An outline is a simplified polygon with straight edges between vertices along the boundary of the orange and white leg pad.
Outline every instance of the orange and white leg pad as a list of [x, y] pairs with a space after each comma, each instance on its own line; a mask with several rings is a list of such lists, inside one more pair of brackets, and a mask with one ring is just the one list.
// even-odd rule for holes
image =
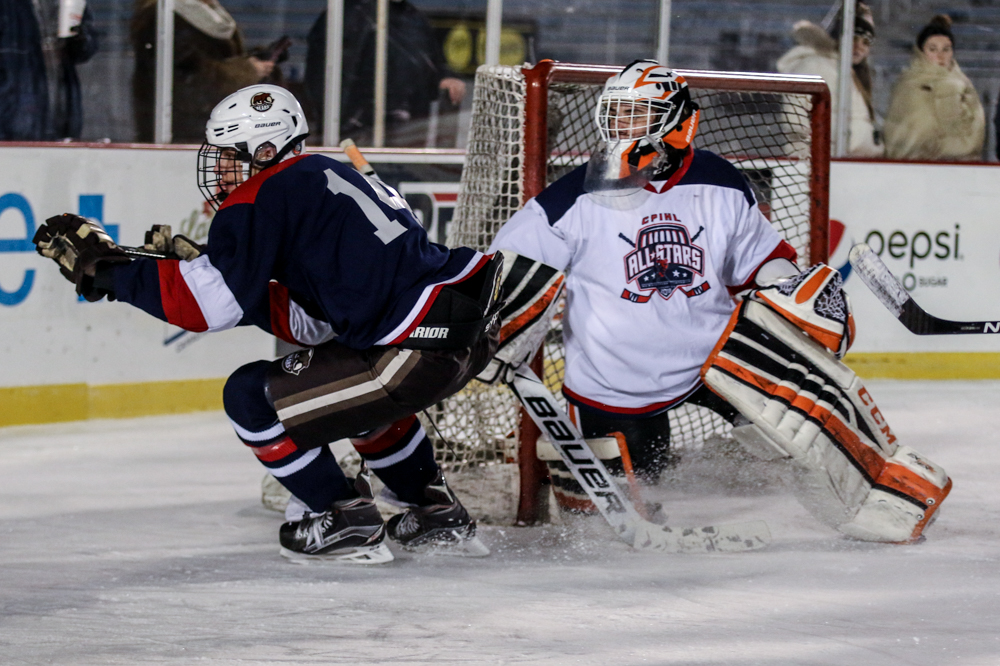
[[953, 486], [944, 469], [908, 447], [900, 446], [872, 397], [856, 375], [831, 352], [785, 318], [762, 303], [747, 300], [739, 306], [701, 372], [707, 386], [738, 409], [752, 423], [734, 428], [734, 437], [752, 453], [768, 460], [786, 459], [792, 471], [791, 486], [802, 505], [820, 521], [853, 538], [868, 541], [904, 543], [919, 540], [925, 527]]

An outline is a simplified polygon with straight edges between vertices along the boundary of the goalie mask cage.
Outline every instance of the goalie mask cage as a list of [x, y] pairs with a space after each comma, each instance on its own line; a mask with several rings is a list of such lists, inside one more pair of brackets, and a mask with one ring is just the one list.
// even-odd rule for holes
[[[542, 62], [533, 67], [483, 66], [477, 70], [467, 153], [455, 213], [448, 232], [448, 246], [462, 245], [485, 251], [502, 225], [545, 186], [587, 161], [600, 140], [593, 113], [605, 81], [621, 67]], [[799, 254], [801, 264], [827, 260], [828, 188], [830, 137], [830, 96], [826, 85], [818, 77], [678, 70], [685, 78], [702, 114], [693, 147], [710, 150], [728, 159], [747, 176], [765, 215]], [[546, 505], [539, 491], [548, 473], [534, 451], [539, 432], [521, 411], [511, 391], [504, 386], [488, 387], [473, 380], [464, 390], [428, 411], [438, 461], [452, 480], [468, 470], [477, 480], [463, 488], [465, 494], [513, 494], [503, 510], [494, 502], [463, 496], [463, 501], [498, 522], [511, 522], [515, 500], [517, 522], [535, 522]], [[708, 409], [683, 405], [670, 413], [671, 445], [675, 450], [696, 449], [710, 436], [727, 434], [730, 425]], [[558, 313], [533, 367], [560, 399], [563, 365], [562, 331]], [[491, 485], [484, 468], [515, 468], [519, 472]]]

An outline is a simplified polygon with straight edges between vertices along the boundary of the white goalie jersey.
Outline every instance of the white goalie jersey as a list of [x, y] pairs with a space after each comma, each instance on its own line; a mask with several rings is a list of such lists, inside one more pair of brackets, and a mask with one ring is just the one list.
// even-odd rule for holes
[[795, 259], [795, 253], [761, 213], [746, 179], [732, 164], [708, 151], [688, 151], [682, 168], [667, 181], [650, 183], [645, 189], [623, 196], [594, 195], [584, 192], [585, 165], [555, 182], [511, 218], [495, 238], [491, 250], [510, 250], [567, 272], [567, 306], [563, 323], [566, 353], [565, 394], [574, 402], [609, 412], [636, 415], [660, 410], [684, 399], [700, 385], [699, 371], [723, 332], [735, 305], [731, 294], [750, 286], [759, 266], [773, 258]]

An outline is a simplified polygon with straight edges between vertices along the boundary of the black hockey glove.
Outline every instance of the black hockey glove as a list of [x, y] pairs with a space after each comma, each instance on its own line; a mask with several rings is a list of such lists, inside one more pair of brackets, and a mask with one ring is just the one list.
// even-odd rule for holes
[[110, 293], [107, 280], [102, 280], [100, 285], [95, 285], [94, 280], [99, 264], [127, 263], [132, 260], [114, 242], [100, 225], [80, 216], [68, 213], [48, 218], [37, 230], [33, 240], [38, 253], [57, 262], [64, 277], [75, 285], [77, 293], [89, 301], [97, 301]]
[[205, 247], [182, 235], [173, 235], [170, 225], [155, 225], [145, 233], [144, 249], [151, 251], [163, 252], [175, 258], [187, 261], [191, 261], [204, 252]]

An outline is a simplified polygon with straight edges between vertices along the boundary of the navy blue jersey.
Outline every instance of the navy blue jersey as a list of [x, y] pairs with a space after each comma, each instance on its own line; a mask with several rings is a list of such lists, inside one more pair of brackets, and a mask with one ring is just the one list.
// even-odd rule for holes
[[430, 241], [408, 207], [392, 188], [326, 156], [304, 155], [286, 161], [244, 182], [226, 199], [213, 220], [205, 253], [192, 261], [138, 259], [114, 269], [115, 296], [170, 323], [194, 331], [224, 330], [239, 325], [254, 325], [292, 343], [311, 346], [333, 338], [354, 349], [397, 343], [409, 335], [442, 287], [463, 280], [487, 259], [469, 247], [452, 250]]

